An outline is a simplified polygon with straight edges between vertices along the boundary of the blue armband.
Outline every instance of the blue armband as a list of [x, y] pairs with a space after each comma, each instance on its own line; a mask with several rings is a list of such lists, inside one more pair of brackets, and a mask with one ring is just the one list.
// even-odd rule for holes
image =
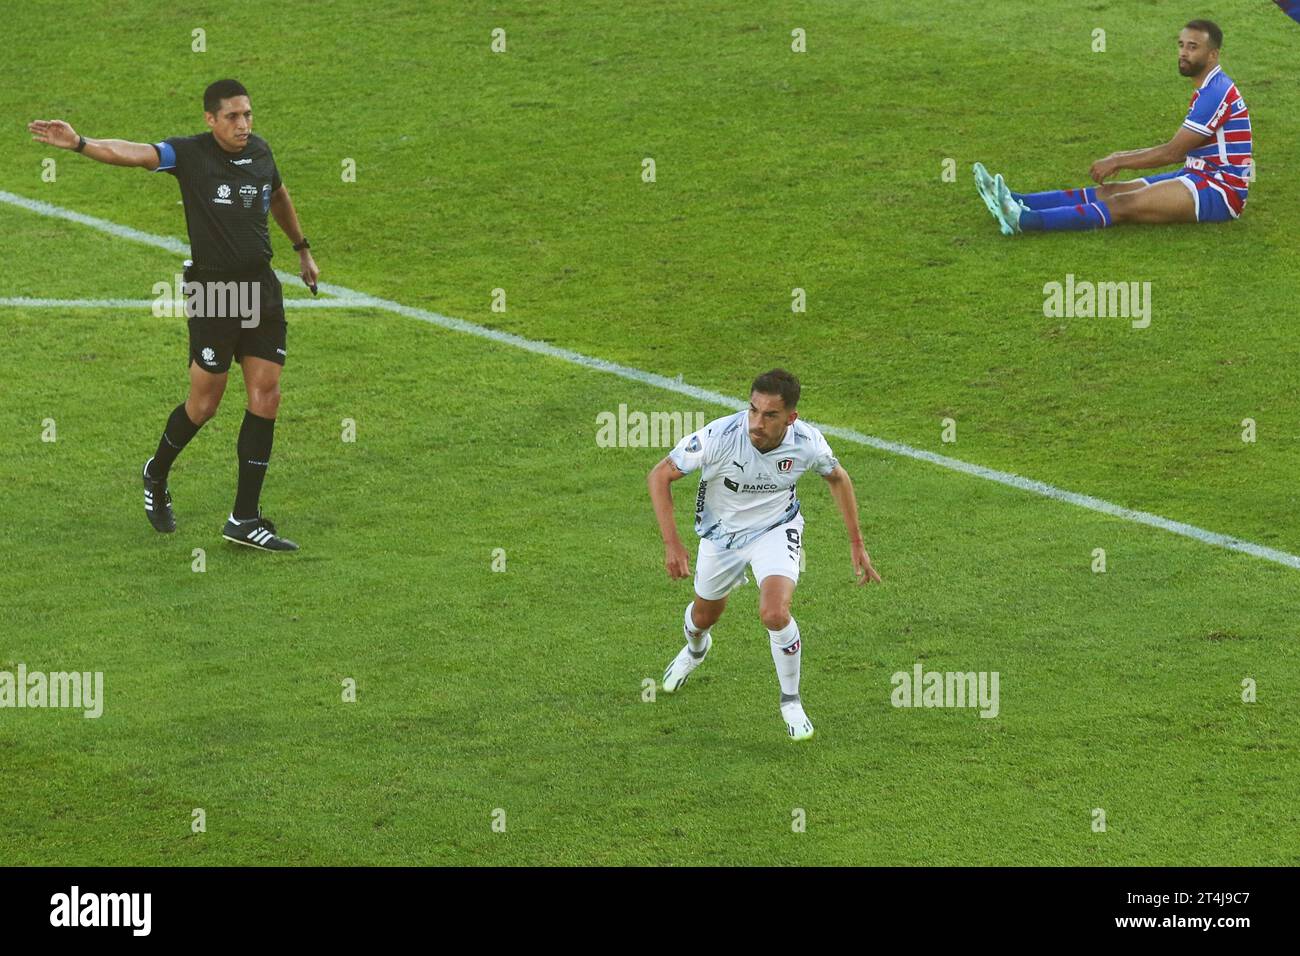
[[157, 172], [174, 169], [176, 166], [176, 154], [173, 146], [165, 141], [154, 144], [153, 145], [158, 154], [159, 164], [155, 171]]

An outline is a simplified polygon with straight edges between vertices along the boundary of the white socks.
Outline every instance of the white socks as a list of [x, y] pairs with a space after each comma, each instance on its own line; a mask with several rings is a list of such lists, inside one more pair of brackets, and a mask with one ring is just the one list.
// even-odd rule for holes
[[692, 617], [693, 601], [686, 608], [684, 619], [684, 635], [691, 651], [697, 655], [702, 654], [707, 648], [709, 640], [709, 630], [700, 630], [695, 626]]
[[[801, 662], [801, 639], [797, 623], [792, 616], [786, 627], [778, 631], [768, 630], [771, 643], [771, 651], [779, 682], [783, 699], [797, 697], [799, 690]], [[692, 617], [693, 602], [686, 607], [683, 624], [683, 631], [688, 647], [694, 656], [702, 656], [709, 644], [709, 631], [697, 629]]]
[[801, 652], [800, 633], [796, 622], [792, 616], [786, 627], [778, 631], [768, 630], [771, 641], [771, 651], [783, 697], [799, 695]]

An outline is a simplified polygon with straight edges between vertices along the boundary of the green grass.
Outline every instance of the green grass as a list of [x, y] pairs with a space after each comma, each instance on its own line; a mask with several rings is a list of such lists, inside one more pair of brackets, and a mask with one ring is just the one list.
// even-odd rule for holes
[[[668, 582], [642, 479], [663, 450], [597, 448], [596, 414], [617, 408], [722, 413], [678, 396], [378, 311], [294, 312], [266, 510], [304, 550], [286, 560], [223, 545], [218, 532], [233, 495], [240, 380], [172, 472], [180, 531], [156, 537], [139, 514], [138, 470], [184, 387], [182, 324], [129, 313], [0, 309], [0, 463], [7, 541], [0, 569], [0, 669], [105, 671], [106, 714], [0, 709], [0, 863], [147, 864], [1296, 864], [1298, 787], [1296, 571], [846, 443], [831, 442], [854, 478], [882, 588], [854, 588], [840, 520], [819, 481], [804, 480], [808, 566], [794, 605], [805, 639], [804, 696], [818, 735], [804, 747], [784, 740], [769, 653], [750, 587], [734, 597], [709, 660], [680, 695], [643, 703], [640, 689], [676, 653], [689, 584]], [[0, 144], [0, 188], [163, 235], [184, 235], [175, 182], [59, 154], [57, 183], [39, 181], [41, 157], [17, 121], [57, 115], [87, 134], [146, 140], [197, 130], [200, 88], [221, 74], [244, 79], [327, 280], [741, 396], [755, 371], [786, 363], [806, 382], [802, 413], [1287, 550], [1300, 550], [1292, 476], [1300, 464], [1290, 266], [1300, 95], [1284, 80], [1300, 35], [1286, 17], [1251, 2], [1224, 4], [1225, 60], [1256, 120], [1260, 179], [1240, 223], [1004, 240], [968, 182], [977, 158], [1023, 189], [1082, 184], [1093, 159], [1170, 136], [1190, 92], [1174, 71], [1171, 38], [1187, 12], [1172, 2], [1094, 6], [1014, 0], [992, 18], [964, 16], [965, 4], [650, 5], [634, 11], [586, 3], [497, 5], [487, 13], [386, 2], [355, 22], [345, 6], [285, 4], [278, 15], [294, 28], [250, 33], [236, 26], [260, 7], [129, 7], [86, 36], [26, 7], [5, 23], [10, 43], [43, 52], [36, 62], [0, 62], [0, 108], [15, 124]], [[0, 295], [147, 297], [177, 257], [0, 204]], [[890, 707], [890, 676], [920, 660], [928, 670], [999, 671], [1001, 715]], [[1042, 285], [1065, 277], [1152, 282], [1153, 326], [1134, 331], [1125, 319], [1044, 319]], [[690, 480], [677, 486], [680, 526], [688, 533]], [[209, 53], [189, 54], [189, 29], [207, 28]], [[809, 54], [789, 53], [792, 28], [808, 30]], [[507, 28], [508, 54], [488, 52], [494, 26]], [[808, 290], [809, 312], [790, 313], [792, 287]], [[957, 444], [940, 443], [941, 418], [957, 419]], [[1096, 26], [1108, 29], [1108, 53], [1088, 50]], [[507, 289], [508, 312], [488, 310], [494, 287]], [[656, 158], [657, 183], [640, 182], [642, 158]], [[1259, 441], [1240, 442], [1244, 417], [1257, 419]], [[194, 807], [206, 809], [207, 833], [189, 832]], [[1245, 677], [1258, 682], [1258, 703], [1240, 702]], [[355, 185], [338, 177], [346, 157], [358, 161]], [[58, 441], [39, 441], [44, 418], [56, 419]], [[793, 809], [807, 811], [807, 833], [791, 833]], [[357, 442], [340, 441], [342, 419], [357, 421]], [[1091, 832], [1092, 809], [1106, 810], [1107, 833]], [[943, 159], [958, 161], [958, 182], [941, 180]]]

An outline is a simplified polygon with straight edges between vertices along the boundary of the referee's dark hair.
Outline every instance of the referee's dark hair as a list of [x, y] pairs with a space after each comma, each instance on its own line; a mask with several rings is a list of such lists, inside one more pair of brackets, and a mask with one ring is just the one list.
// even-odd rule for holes
[[216, 115], [219, 111], [222, 100], [239, 96], [248, 96], [247, 90], [239, 81], [232, 79], [224, 79], [213, 82], [205, 89], [203, 101], [205, 112]]
[[1201, 19], [1194, 19], [1185, 24], [1184, 28], [1206, 33], [1210, 41], [1209, 45], [1211, 49], [1217, 50], [1221, 48], [1223, 37], [1222, 29], [1212, 21]]
[[751, 386], [751, 393], [756, 392], [767, 395], [780, 395], [786, 410], [793, 410], [797, 407], [801, 390], [800, 384], [796, 377], [783, 369], [777, 368], [764, 373], [755, 378]]

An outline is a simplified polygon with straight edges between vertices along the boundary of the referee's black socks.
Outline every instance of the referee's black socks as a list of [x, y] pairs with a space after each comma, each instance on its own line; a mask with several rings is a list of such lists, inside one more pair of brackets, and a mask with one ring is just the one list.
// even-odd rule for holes
[[261, 489], [268, 465], [272, 446], [275, 420], [261, 417], [247, 409], [237, 441], [239, 463], [237, 492], [232, 517], [237, 520], [246, 520], [258, 517], [258, 505]]
[[184, 401], [172, 411], [165, 427], [156, 452], [149, 467], [149, 477], [156, 480], [163, 480], [167, 478], [171, 466], [178, 455], [199, 430], [201, 426], [192, 422], [186, 413]]

